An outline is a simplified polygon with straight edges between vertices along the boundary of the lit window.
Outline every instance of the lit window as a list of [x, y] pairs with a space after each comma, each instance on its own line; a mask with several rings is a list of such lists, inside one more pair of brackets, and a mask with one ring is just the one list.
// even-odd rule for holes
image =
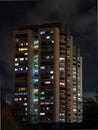
[[60, 61], [65, 61], [65, 58], [59, 58]]
[[33, 72], [34, 73], [38, 73], [38, 69], [35, 69], [34, 67]]
[[23, 43], [21, 43], [21, 46], [23, 46]]
[[28, 55], [27, 51], [25, 54], [24, 52], [24, 55]]
[[36, 45], [40, 42], [38, 40], [34, 40], [34, 45]]
[[18, 93], [14, 93], [15, 96], [18, 96], [20, 94]]
[[41, 35], [45, 34], [45, 31], [41, 31], [40, 33]]
[[68, 54], [70, 54], [70, 51], [67, 51]]
[[19, 69], [15, 68], [15, 72], [16, 71]]
[[15, 63], [15, 66], [19, 66], [19, 63]]
[[35, 64], [35, 67], [38, 67], [38, 64]]
[[35, 84], [37, 81], [38, 83], [38, 79], [34, 79]]
[[45, 113], [40, 113], [40, 115], [45, 115]]
[[70, 56], [67, 56], [67, 58], [70, 58]]
[[49, 102], [45, 102], [46, 105], [47, 103], [47, 105], [51, 103]]
[[52, 102], [45, 102], [46, 105], [51, 104], [55, 104]]
[[46, 103], [44, 102], [40, 102], [40, 105], [44, 105]]
[[54, 79], [54, 76], [50, 76], [50, 79]]
[[20, 48], [17, 50], [22, 51], [27, 51], [29, 49], [27, 48]]
[[54, 40], [52, 40], [52, 43], [54, 43]]
[[22, 71], [23, 69], [24, 68], [20, 68], [18, 69]]
[[28, 43], [25, 44], [28, 45]]
[[76, 70], [75, 66], [74, 68], [73, 66], [73, 70]]
[[16, 59], [15, 57], [15, 61], [18, 61], [17, 57]]
[[45, 100], [45, 97], [40, 97], [40, 100]]
[[24, 95], [28, 95], [28, 93], [26, 92], [24, 93], [22, 94]]
[[64, 85], [66, 84], [61, 82], [60, 85]]
[[26, 70], [28, 70], [28, 67], [26, 67]]
[[74, 109], [73, 108], [73, 112], [76, 112], [78, 110]]
[[25, 58], [20, 58], [20, 61], [23, 61], [24, 59]]
[[80, 57], [76, 57], [78, 58], [79, 61], [80, 59]]
[[18, 101], [18, 98], [14, 98], [14, 101]]
[[78, 96], [80, 96], [80, 93], [78, 93]]
[[76, 75], [76, 72], [75, 71], [71, 72], [75, 75]]
[[28, 114], [29, 113], [25, 113], [26, 117]]
[[40, 46], [36, 45], [35, 44], [34, 49], [38, 49], [39, 47]]
[[23, 100], [21, 99], [23, 98], [19, 98], [19, 101]]
[[41, 92], [42, 95], [46, 93], [45, 92]]
[[24, 101], [28, 100], [26, 99], [28, 98], [24, 98]]
[[19, 69], [20, 68], [15, 68], [15, 71], [18, 71]]
[[22, 91], [27, 90], [26, 88], [18, 88], [18, 91]]
[[40, 69], [43, 70], [45, 69], [45, 66], [41, 66]]
[[38, 112], [38, 109], [33, 110], [36, 112]]
[[76, 91], [76, 88], [73, 88], [73, 91]]
[[17, 42], [20, 40], [17, 38], [16, 41]]
[[79, 96], [78, 99], [79, 101], [83, 101], [82, 100]]
[[64, 116], [66, 114], [64, 113], [60, 113], [60, 116]]
[[38, 93], [38, 89], [34, 89], [34, 92], [35, 94]]
[[52, 82], [50, 81], [45, 81], [45, 84], [50, 84]]
[[25, 102], [22, 104], [25, 106], [27, 106], [27, 103]]
[[76, 96], [72, 97], [75, 99], [76, 99]]
[[50, 74], [53, 74], [54, 72], [55, 71], [50, 71]]
[[34, 102], [38, 102], [38, 99], [34, 99]]
[[50, 39], [50, 36], [46, 36], [46, 39]]
[[46, 56], [46, 59], [49, 59], [50, 57], [51, 56]]
[[28, 60], [28, 58], [25, 58], [25, 60]]
[[73, 75], [73, 79], [76, 79], [76, 77], [77, 76]]
[[46, 110], [49, 110], [49, 107], [47, 107]]
[[60, 68], [60, 70], [65, 70], [65, 68]]
[[67, 78], [67, 82], [70, 82], [69, 78], [68, 80]]

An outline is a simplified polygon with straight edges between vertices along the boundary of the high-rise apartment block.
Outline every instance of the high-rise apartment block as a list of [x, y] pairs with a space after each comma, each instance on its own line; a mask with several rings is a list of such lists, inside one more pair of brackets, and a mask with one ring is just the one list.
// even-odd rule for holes
[[15, 63], [14, 84], [15, 88], [14, 97], [15, 114], [20, 117], [22, 117], [23, 122], [24, 121], [28, 118], [28, 115], [31, 115], [33, 124], [34, 123], [41, 122], [45, 123], [56, 122], [82, 122], [82, 58], [80, 55], [80, 50], [76, 48], [73, 44], [73, 38], [70, 33], [69, 27], [64, 24], [60, 23], [56, 23], [52, 24], [36, 25], [22, 27], [14, 33], [15, 47]]

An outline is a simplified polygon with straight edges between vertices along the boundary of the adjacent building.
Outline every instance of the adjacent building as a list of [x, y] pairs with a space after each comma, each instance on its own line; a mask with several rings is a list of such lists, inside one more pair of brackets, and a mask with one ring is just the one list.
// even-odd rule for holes
[[73, 45], [73, 37], [71, 36], [69, 27], [63, 23], [52, 23], [54, 24], [35, 25], [29, 26], [25, 26], [15, 31], [14, 35], [15, 47], [15, 55], [14, 53], [15, 58], [14, 87], [15, 85], [14, 99], [15, 115], [20, 117], [24, 121], [28, 120], [29, 115], [31, 117], [32, 123], [43, 122], [41, 123], [60, 122], [82, 122], [82, 58], [80, 54], [80, 50]]

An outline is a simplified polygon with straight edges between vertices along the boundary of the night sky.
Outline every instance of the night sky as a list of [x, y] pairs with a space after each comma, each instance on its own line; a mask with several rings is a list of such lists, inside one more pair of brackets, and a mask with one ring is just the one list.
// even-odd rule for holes
[[57, 22], [63, 21], [69, 24], [71, 28], [71, 33], [74, 39], [74, 44], [81, 49], [81, 54], [83, 57], [83, 91], [85, 96], [92, 96], [98, 88], [98, 85], [96, 85], [96, 81], [98, 81], [98, 54], [97, 33], [97, 0], [42, 0], [22, 1], [16, 1], [12, 0], [14, 1], [0, 2], [0, 86], [2, 91], [2, 96], [10, 97], [13, 90], [14, 89], [13, 84], [13, 64], [14, 56], [13, 58], [14, 50], [13, 44], [14, 46], [13, 37], [13, 32], [18, 28], [21, 26], [26, 25], [39, 24]]

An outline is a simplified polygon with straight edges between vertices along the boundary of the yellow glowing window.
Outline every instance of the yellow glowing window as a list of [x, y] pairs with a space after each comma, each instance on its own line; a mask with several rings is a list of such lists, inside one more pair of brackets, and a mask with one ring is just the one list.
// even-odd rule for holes
[[70, 58], [70, 56], [67, 56], [67, 58]]
[[74, 80], [76, 77], [74, 74], [73, 76]]
[[75, 66], [74, 68], [73, 66], [73, 70], [76, 70]]
[[21, 43], [21, 46], [23, 46], [23, 43]]
[[35, 44], [34, 49], [38, 49], [39, 47], [40, 46], [36, 45]]
[[28, 98], [24, 98], [25, 102], [27, 99]]
[[73, 108], [73, 112], [76, 112], [78, 110], [74, 109]]
[[23, 98], [19, 98], [19, 101], [23, 100], [21, 99]]
[[29, 49], [27, 48], [20, 48], [17, 50], [22, 51], [27, 51]]
[[28, 43], [25, 44], [28, 45]]
[[82, 101], [82, 99], [80, 98], [77, 99], [80, 101]]
[[27, 90], [26, 88], [18, 88], [18, 91], [22, 91]]
[[44, 105], [46, 103], [42, 102], [41, 101], [40, 105]]
[[38, 89], [35, 89], [34, 92], [35, 94], [38, 93]]

